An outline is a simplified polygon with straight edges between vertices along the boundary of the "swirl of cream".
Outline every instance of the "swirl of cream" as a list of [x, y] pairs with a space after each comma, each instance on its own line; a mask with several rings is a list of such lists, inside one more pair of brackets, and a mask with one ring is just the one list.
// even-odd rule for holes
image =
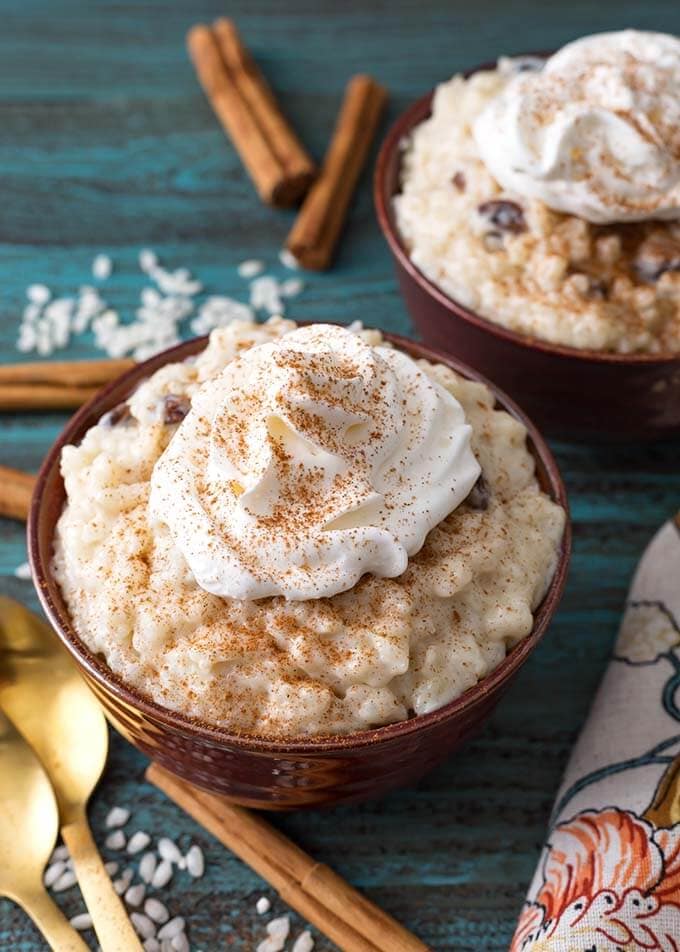
[[474, 138], [483, 163], [502, 188], [523, 197], [540, 199], [551, 208], [602, 224], [659, 218], [672, 219], [680, 217], [680, 39], [664, 34], [630, 30], [589, 36], [569, 44], [546, 61], [541, 70], [514, 73], [498, 95], [492, 99], [474, 123]]
[[351, 588], [365, 573], [394, 578], [406, 569], [408, 557], [420, 549], [428, 532], [466, 498], [481, 470], [470, 448], [471, 431], [459, 402], [403, 352], [384, 346], [371, 347], [356, 334], [334, 325], [312, 325], [246, 351], [197, 391], [190, 410], [151, 473], [150, 523], [165, 523], [201, 587], [218, 596], [249, 599], [280, 595], [292, 600], [326, 597]]

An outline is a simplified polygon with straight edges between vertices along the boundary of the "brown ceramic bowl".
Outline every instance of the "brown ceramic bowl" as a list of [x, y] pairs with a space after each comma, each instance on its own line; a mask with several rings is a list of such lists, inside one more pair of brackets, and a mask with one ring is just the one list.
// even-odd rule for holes
[[[173, 773], [241, 804], [263, 808], [286, 809], [367, 798], [418, 778], [479, 729], [543, 635], [557, 607], [565, 584], [570, 548], [570, 532], [567, 524], [558, 567], [545, 598], [536, 613], [533, 630], [487, 678], [452, 702], [434, 712], [396, 724], [343, 736], [285, 742], [235, 734], [204, 724], [156, 705], [117, 678], [78, 638], [50, 567], [55, 527], [66, 497], [58, 465], [63, 445], [79, 442], [100, 417], [130, 395], [139, 383], [165, 363], [186, 358], [204, 349], [207, 338], [191, 340], [144, 362], [108, 385], [74, 415], [52, 448], [39, 472], [28, 524], [28, 541], [32, 572], [43, 608], [56, 632], [101, 703], [112, 725], [131, 743]], [[566, 492], [553, 457], [535, 427], [504, 394], [492, 387], [499, 405], [526, 424], [540, 484], [551, 497], [567, 509]], [[385, 335], [411, 356], [445, 363], [472, 380], [483, 380], [480, 375], [438, 352], [400, 337]]]
[[[551, 344], [515, 332], [494, 323], [452, 299], [413, 264], [396, 227], [392, 198], [400, 190], [400, 145], [413, 129], [431, 114], [432, 91], [408, 108], [391, 128], [379, 152], [374, 179], [374, 198], [378, 220], [393, 256], [400, 288], [408, 309], [425, 342], [478, 368], [514, 397], [547, 434], [566, 438], [607, 440], [652, 439], [680, 435], [680, 355], [618, 355]], [[494, 64], [485, 64], [475, 69], [491, 68]]]

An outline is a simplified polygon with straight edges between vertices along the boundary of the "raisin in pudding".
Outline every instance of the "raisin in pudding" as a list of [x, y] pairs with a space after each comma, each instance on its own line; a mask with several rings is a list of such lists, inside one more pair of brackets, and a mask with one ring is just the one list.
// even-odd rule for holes
[[439, 708], [487, 675], [532, 628], [533, 617], [556, 567], [566, 514], [539, 489], [523, 425], [496, 406], [487, 386], [464, 379], [445, 366], [416, 360], [385, 342], [379, 332], [318, 325], [300, 328], [277, 317], [261, 325], [241, 321], [214, 331], [200, 356], [162, 367], [61, 456], [67, 500], [56, 530], [53, 568], [79, 636], [124, 681], [155, 702], [210, 725], [273, 738], [341, 734], [390, 723]]
[[397, 225], [414, 265], [451, 297], [488, 319], [520, 333], [574, 348], [621, 353], [673, 354], [680, 351], [680, 40], [669, 35], [630, 31], [590, 36], [573, 42], [545, 61], [530, 57], [499, 60], [496, 69], [479, 71], [466, 78], [459, 75], [436, 88], [431, 114], [404, 143], [400, 194], [394, 200]]

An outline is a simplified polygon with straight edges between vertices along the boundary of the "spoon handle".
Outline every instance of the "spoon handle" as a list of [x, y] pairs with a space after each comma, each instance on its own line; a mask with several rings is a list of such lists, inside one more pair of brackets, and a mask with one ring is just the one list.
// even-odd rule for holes
[[13, 896], [15, 900], [31, 918], [54, 952], [89, 952], [88, 947], [75, 929], [71, 926], [58, 907], [41, 887], [26, 893], [20, 892]]
[[142, 952], [142, 947], [129, 919], [122, 902], [115, 891], [98, 852], [84, 810], [70, 823], [62, 826], [61, 833], [73, 861], [81, 891], [92, 920], [102, 952]]

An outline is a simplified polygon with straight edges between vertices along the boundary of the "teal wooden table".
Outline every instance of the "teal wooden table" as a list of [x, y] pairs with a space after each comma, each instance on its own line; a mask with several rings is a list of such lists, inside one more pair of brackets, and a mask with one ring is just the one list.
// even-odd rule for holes
[[[437, 81], [461, 68], [500, 54], [555, 47], [583, 33], [631, 26], [680, 32], [680, 8], [676, 3], [574, 0], [559, 7], [527, 0], [364, 4], [355, 0], [232, 1], [227, 7], [216, 0], [148, 0], [132, 3], [98, 0], [2, 0], [0, 42], [0, 360], [16, 360], [14, 345], [26, 286], [40, 280], [62, 295], [89, 281], [92, 255], [105, 250], [117, 267], [105, 296], [124, 314], [132, 315], [143, 283], [136, 262], [140, 247], [153, 246], [168, 266], [190, 266], [209, 291], [244, 296], [235, 265], [249, 256], [274, 262], [291, 217], [261, 206], [197, 87], [184, 50], [184, 34], [193, 21], [233, 14], [303, 139], [317, 157], [322, 154], [346, 80], [354, 72], [367, 70], [391, 89], [391, 117]], [[480, 737], [417, 785], [364, 805], [275, 818], [275, 823], [403, 921], [436, 950], [504, 950], [535, 864], [556, 785], [606, 660], [633, 565], [650, 535], [680, 504], [679, 444], [607, 447], [559, 444], [554, 447], [570, 490], [576, 545], [567, 595], [550, 632]], [[142, 779], [146, 759], [113, 735], [109, 768], [91, 806], [97, 840], [103, 844], [105, 812], [115, 803], [134, 808], [133, 827], [204, 845], [208, 873], [190, 886], [178, 879], [166, 892], [170, 907], [188, 918], [192, 948], [246, 950], [263, 938], [264, 927], [253, 906], [257, 897], [272, 891]], [[289, 309], [293, 318], [364, 322], [404, 333], [412, 332], [374, 216], [366, 174], [335, 267], [329, 274], [308, 277], [306, 291]], [[65, 419], [62, 414], [2, 415], [2, 463], [34, 471]], [[1, 519], [1, 590], [36, 608], [31, 584], [12, 575], [25, 556], [23, 527]], [[44, 948], [38, 935], [17, 907], [0, 900], [0, 948], [27, 952]], [[83, 908], [75, 890], [59, 899], [69, 916]], [[68, 356], [89, 356], [95, 348], [86, 339], [71, 346]], [[333, 948], [317, 935], [317, 950]]]

